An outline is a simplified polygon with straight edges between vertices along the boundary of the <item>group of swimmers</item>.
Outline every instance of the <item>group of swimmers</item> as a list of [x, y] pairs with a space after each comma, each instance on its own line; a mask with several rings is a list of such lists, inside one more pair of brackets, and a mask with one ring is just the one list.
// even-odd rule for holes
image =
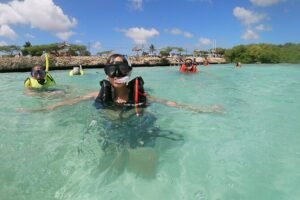
[[[103, 108], [113, 106], [119, 107], [134, 108], [145, 107], [148, 105], [148, 101], [164, 104], [164, 105], [176, 107], [197, 112], [219, 112], [219, 107], [213, 107], [210, 109], [204, 109], [200, 107], [195, 107], [185, 104], [181, 104], [171, 101], [151, 96], [144, 91], [144, 80], [139, 76], [130, 80], [130, 77], [132, 70], [131, 64], [125, 56], [120, 54], [112, 54], [107, 60], [104, 70], [107, 77], [100, 82], [100, 91], [93, 92], [79, 97], [63, 101], [51, 106], [45, 108], [37, 109], [40, 111], [52, 110], [62, 106], [75, 104], [84, 100], [94, 99], [95, 103], [94, 104], [96, 108]], [[48, 71], [48, 61], [46, 56], [46, 69], [40, 66], [33, 67], [31, 73], [31, 77], [27, 78], [24, 83], [25, 87], [32, 88], [46, 88], [55, 85], [55, 81]], [[180, 72], [197, 72], [196, 64], [190, 59], [186, 59], [185, 63], [180, 68]], [[84, 73], [81, 66], [73, 69], [69, 74], [71, 76], [76, 74], [79, 75], [83, 75]], [[137, 110], [137, 115], [139, 114]]]
[[[54, 78], [49, 74], [48, 70], [43, 68], [42, 66], [37, 65], [33, 67], [31, 72], [31, 76], [27, 78], [24, 82], [25, 87], [30, 88], [47, 88], [56, 84]], [[189, 58], [185, 60], [184, 64], [181, 65], [179, 71], [182, 72], [190, 72], [194, 73], [198, 71], [197, 68], [197, 64], [191, 59]], [[69, 76], [81, 75], [85, 75], [81, 65], [75, 67], [69, 72]], [[120, 72], [128, 69], [132, 70], [131, 66], [128, 63], [127, 59], [124, 60], [120, 62], [125, 63], [125, 66], [119, 65], [120, 66]], [[118, 73], [119, 69], [118, 71], [115, 64], [115, 67], [107, 67], [105, 68], [105, 72], [112, 69], [116, 71]], [[121, 74], [117, 76], [120, 76], [124, 74]], [[126, 79], [123, 78], [121, 81]], [[118, 54], [113, 54], [116, 55], [120, 55]], [[126, 66], [130, 66], [128, 68]]]

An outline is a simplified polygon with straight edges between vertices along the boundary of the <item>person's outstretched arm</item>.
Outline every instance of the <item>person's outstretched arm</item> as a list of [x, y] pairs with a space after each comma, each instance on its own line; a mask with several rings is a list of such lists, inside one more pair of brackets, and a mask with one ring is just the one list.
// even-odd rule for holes
[[149, 98], [150, 102], [153, 102], [163, 104], [171, 107], [175, 107], [181, 109], [182, 109], [199, 113], [203, 113], [218, 112], [223, 112], [224, 109], [222, 105], [217, 105], [199, 106], [194, 106], [186, 104], [177, 103], [173, 101], [171, 101], [164, 99], [151, 96], [147, 96], [148, 100]]
[[99, 92], [91, 92], [93, 93], [85, 94], [87, 95], [77, 97], [73, 99], [69, 99], [61, 102], [59, 102], [53, 105], [48, 106], [44, 108], [34, 109], [20, 109], [17, 111], [30, 112], [40, 112], [53, 110], [58, 108], [61, 107], [69, 105], [73, 105], [78, 103], [82, 101], [93, 99], [97, 97], [98, 93]]

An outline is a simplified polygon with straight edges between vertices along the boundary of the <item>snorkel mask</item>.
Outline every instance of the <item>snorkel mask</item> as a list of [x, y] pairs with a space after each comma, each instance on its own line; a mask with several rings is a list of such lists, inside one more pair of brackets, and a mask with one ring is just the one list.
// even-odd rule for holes
[[37, 79], [37, 80], [44, 79], [44, 78], [46, 74], [46, 72], [42, 69], [37, 69], [39, 70], [34, 70], [31, 72], [31, 76]]
[[31, 71], [31, 76], [37, 80], [39, 84], [44, 84], [45, 82], [45, 78], [46, 72], [42, 69], [37, 69], [39, 70], [35, 70]]
[[32, 76], [37, 78], [40, 77], [44, 77], [46, 73], [44, 70], [35, 70], [37, 71], [32, 71], [31, 74]]
[[112, 78], [117, 77], [117, 78], [121, 78], [125, 76], [129, 75], [132, 69], [131, 67], [124, 63], [120, 63], [122, 62], [119, 63], [108, 65], [105, 66], [104, 69], [106, 75]]
[[115, 81], [118, 83], [124, 83], [128, 82], [131, 72], [132, 68], [130, 62], [126, 58], [125, 56], [121, 56], [127, 61], [121, 62], [122, 61], [113, 62], [113, 64], [109, 64], [104, 67], [105, 74], [111, 78], [117, 78]]
[[191, 67], [193, 65], [192, 60], [188, 59], [185, 61], [185, 66], [187, 67]]

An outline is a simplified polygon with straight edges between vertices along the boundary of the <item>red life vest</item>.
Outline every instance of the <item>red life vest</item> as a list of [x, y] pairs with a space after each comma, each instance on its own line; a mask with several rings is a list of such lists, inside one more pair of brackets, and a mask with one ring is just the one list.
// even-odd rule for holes
[[195, 66], [193, 63], [191, 70], [190, 68], [189, 70], [185, 64], [182, 64], [180, 68], [180, 72], [193, 72], [193, 73], [197, 72], [196, 64]]

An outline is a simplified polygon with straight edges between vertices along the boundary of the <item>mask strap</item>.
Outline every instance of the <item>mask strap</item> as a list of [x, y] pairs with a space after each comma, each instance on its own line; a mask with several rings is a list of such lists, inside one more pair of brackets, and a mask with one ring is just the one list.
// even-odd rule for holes
[[131, 67], [132, 66], [130, 61], [127, 55], [124, 55], [124, 57], [127, 61], [128, 62], [128, 66]]

